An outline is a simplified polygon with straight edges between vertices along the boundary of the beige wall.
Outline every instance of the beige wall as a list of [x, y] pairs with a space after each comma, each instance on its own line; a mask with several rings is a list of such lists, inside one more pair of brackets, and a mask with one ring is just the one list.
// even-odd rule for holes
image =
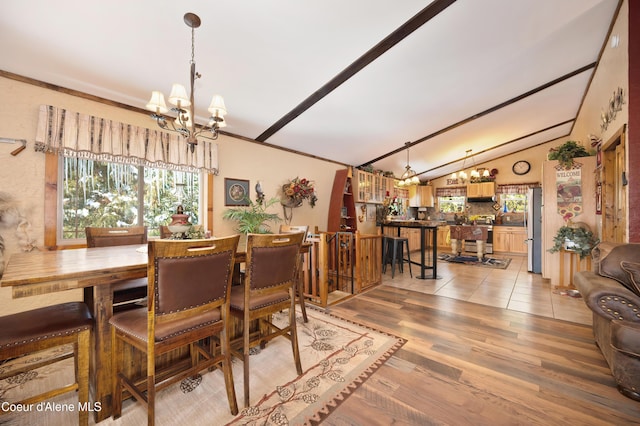
[[[107, 118], [139, 126], [153, 128], [154, 123], [147, 114], [133, 112], [0, 77], [0, 90], [3, 100], [0, 104], [0, 137], [24, 139], [28, 141], [27, 149], [15, 157], [9, 154], [20, 145], [0, 143], [0, 192], [8, 193], [16, 199], [31, 224], [30, 235], [41, 249], [44, 243], [44, 154], [33, 151], [39, 106], [43, 104], [50, 104], [70, 110]], [[326, 229], [329, 200], [335, 171], [345, 166], [266, 147], [252, 142], [221, 136], [218, 140], [220, 164], [220, 173], [214, 179], [214, 235], [227, 235], [233, 233], [235, 224], [222, 219], [224, 208], [224, 177], [250, 180], [251, 196], [255, 200], [255, 183], [260, 179], [267, 198], [276, 196], [280, 187], [290, 179], [297, 176], [315, 180], [318, 193], [318, 202], [314, 209], [305, 202], [302, 207], [294, 209], [292, 224], [307, 224], [312, 228], [317, 225], [321, 230]], [[0, 288], [1, 315], [68, 300], [78, 300], [82, 297], [79, 290], [43, 296], [12, 300], [10, 288]], [[0, 226], [0, 235], [4, 238], [5, 248], [5, 263], [11, 254], [21, 250], [14, 229]], [[283, 217], [282, 207], [274, 205], [271, 210]]]

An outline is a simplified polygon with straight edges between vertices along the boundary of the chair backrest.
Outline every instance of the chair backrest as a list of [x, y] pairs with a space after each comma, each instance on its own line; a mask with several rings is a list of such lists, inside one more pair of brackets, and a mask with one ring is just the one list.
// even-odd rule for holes
[[224, 238], [201, 240], [153, 240], [148, 243], [148, 280], [149, 296], [148, 307], [149, 315], [154, 317], [154, 322], [159, 323], [165, 320], [173, 320], [185, 318], [207, 312], [226, 304], [227, 310], [239, 234]]
[[97, 247], [103, 247], [125, 245], [138, 245], [147, 243], [147, 226], [133, 226], [131, 227], [114, 227], [110, 228], [94, 227], [86, 227], [85, 229], [87, 244], [88, 248]]
[[159, 227], [160, 231], [160, 238], [165, 239], [172, 238], [170, 237], [174, 234], [169, 230], [169, 227], [165, 225], [162, 225]]
[[247, 243], [246, 270], [245, 286], [248, 292], [266, 294], [289, 288], [293, 285], [296, 275], [296, 269], [298, 265], [298, 258], [305, 233], [260, 234], [248, 234]]
[[280, 233], [292, 233], [303, 232], [304, 234], [303, 242], [306, 241], [309, 229], [309, 226], [301, 225], [285, 225], [281, 224], [279, 230]]

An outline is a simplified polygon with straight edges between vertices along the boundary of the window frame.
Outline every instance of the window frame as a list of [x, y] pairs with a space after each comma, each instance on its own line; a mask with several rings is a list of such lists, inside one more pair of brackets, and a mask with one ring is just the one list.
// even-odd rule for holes
[[[51, 152], [45, 152], [44, 199], [44, 246], [48, 249], [54, 250], [59, 249], [69, 249], [86, 247], [86, 241], [81, 239], [62, 241], [62, 232], [61, 215], [58, 214], [63, 190], [58, 190], [61, 181], [59, 179], [62, 173], [62, 156]], [[200, 172], [199, 217], [202, 225], [213, 233], [213, 181], [214, 177], [213, 173]], [[138, 219], [144, 221], [143, 216], [139, 214]], [[139, 186], [144, 192], [144, 185]]]

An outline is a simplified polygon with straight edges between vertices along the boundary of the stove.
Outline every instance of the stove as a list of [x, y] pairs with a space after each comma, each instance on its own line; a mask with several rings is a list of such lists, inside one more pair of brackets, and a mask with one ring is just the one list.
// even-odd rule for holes
[[[476, 225], [487, 229], [487, 239], [485, 245], [485, 254], [493, 254], [493, 223], [495, 219], [495, 215], [476, 215], [470, 217], [471, 221], [475, 221]], [[464, 251], [471, 253], [477, 253], [477, 245], [476, 240], [464, 240]]]

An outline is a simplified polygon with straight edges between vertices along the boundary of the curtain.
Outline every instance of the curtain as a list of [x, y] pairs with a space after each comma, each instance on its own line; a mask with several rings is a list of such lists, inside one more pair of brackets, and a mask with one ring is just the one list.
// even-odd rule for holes
[[51, 152], [70, 157], [78, 157], [101, 161], [138, 165], [189, 172], [202, 171], [218, 175], [218, 159], [217, 144], [207, 141], [199, 140], [193, 153], [183, 137], [179, 134], [160, 130], [153, 130], [75, 112], [52, 106], [42, 105], [40, 109], [36, 139], [36, 150], [42, 152]]
[[462, 187], [440, 187], [436, 188], [436, 197], [447, 197], [462, 196], [466, 196], [466, 186]]
[[496, 192], [498, 194], [526, 194], [529, 188], [540, 186], [537, 184], [532, 184], [521, 184], [501, 185], [497, 185]]

